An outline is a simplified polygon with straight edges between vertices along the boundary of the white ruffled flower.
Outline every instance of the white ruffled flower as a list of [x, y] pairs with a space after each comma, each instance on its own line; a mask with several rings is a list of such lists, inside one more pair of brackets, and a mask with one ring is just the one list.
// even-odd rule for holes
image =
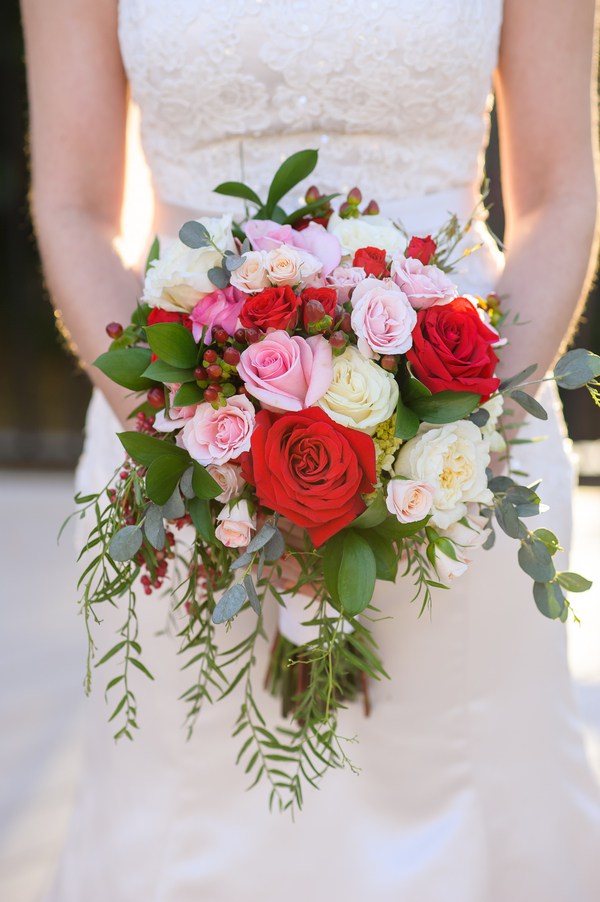
[[256, 292], [270, 285], [269, 277], [266, 264], [266, 253], [263, 251], [249, 251], [244, 254], [244, 262], [236, 269], [231, 274], [230, 280], [232, 285], [239, 290], [246, 293]]
[[395, 467], [395, 474], [431, 484], [434, 489], [431, 524], [445, 530], [466, 515], [468, 502], [491, 503], [493, 496], [487, 485], [486, 468], [490, 462], [489, 442], [484, 439], [479, 428], [472, 422], [463, 420], [439, 427], [422, 426], [417, 436], [404, 444], [400, 449]]
[[323, 397], [318, 401], [318, 405], [336, 422], [372, 435], [378, 425], [387, 420], [395, 410], [398, 400], [399, 390], [394, 376], [372, 361], [364, 357], [356, 348], [349, 346], [344, 352], [333, 359], [333, 378], [329, 388]]
[[334, 213], [331, 217], [328, 224], [328, 230], [338, 238], [344, 256], [353, 256], [358, 249], [366, 247], [375, 247], [379, 249], [386, 250], [389, 256], [404, 249], [406, 245], [406, 239], [400, 230], [396, 228], [391, 220], [380, 215], [343, 219], [339, 215]]
[[159, 258], [151, 263], [145, 278], [142, 300], [151, 306], [178, 313], [190, 313], [198, 301], [216, 289], [208, 277], [208, 271], [215, 266], [220, 266], [224, 250], [236, 250], [231, 229], [232, 217], [228, 215], [220, 218], [205, 217], [196, 221], [205, 226], [219, 250], [211, 246], [195, 249], [187, 247], [179, 238], [172, 240], [161, 251]]

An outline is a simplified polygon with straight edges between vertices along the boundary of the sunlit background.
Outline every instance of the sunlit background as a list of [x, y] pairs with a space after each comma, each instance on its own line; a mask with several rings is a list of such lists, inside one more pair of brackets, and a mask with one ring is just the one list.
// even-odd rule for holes
[[[76, 617], [76, 566], [70, 533], [57, 547], [56, 536], [63, 519], [72, 511], [72, 472], [81, 449], [84, 415], [90, 392], [89, 383], [63, 345], [44, 285], [28, 212], [26, 136], [27, 113], [22, 41], [17, 0], [7, 0], [0, 6], [0, 64], [4, 119], [0, 147], [1, 282], [0, 297], [0, 492], [2, 516], [0, 522], [1, 596], [0, 650], [0, 899], [9, 902], [34, 902], [52, 873], [65, 830], [77, 779], [83, 704], [82, 680], [85, 646], [82, 622]], [[578, 391], [565, 397], [565, 415], [581, 464], [580, 486], [576, 498], [576, 525], [573, 568], [600, 582], [600, 412], [586, 393]], [[600, 592], [596, 589], [575, 603], [583, 625], [570, 627], [570, 654], [590, 752], [600, 772]], [[493, 128], [487, 168], [491, 183], [491, 229], [501, 237], [503, 224], [496, 136]], [[594, 287], [576, 342], [600, 353], [600, 290]], [[149, 220], [144, 168], [136, 164], [131, 167], [131, 203], [126, 214], [129, 232], [135, 216]]]

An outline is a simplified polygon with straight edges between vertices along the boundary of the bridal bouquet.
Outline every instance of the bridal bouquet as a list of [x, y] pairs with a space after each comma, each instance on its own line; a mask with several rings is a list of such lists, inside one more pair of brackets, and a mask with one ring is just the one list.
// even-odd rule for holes
[[[133, 414], [135, 429], [119, 434], [127, 458], [103, 492], [76, 499], [96, 517], [85, 549], [86, 568], [80, 582], [93, 659], [91, 631], [99, 603], [123, 604], [125, 621], [117, 642], [97, 664], [120, 662], [107, 688], [115, 694], [116, 735], [131, 737], [138, 717], [131, 682], [132, 667], [149, 675], [136, 634], [136, 597], [166, 586], [179, 628], [184, 666], [195, 673], [185, 697], [190, 729], [204, 703], [238, 692], [241, 711], [234, 731], [241, 744], [239, 756], [254, 782], [268, 779], [271, 803], [283, 808], [301, 804], [304, 783], [315, 784], [328, 767], [349, 763], [336, 727], [339, 708], [361, 693], [368, 711], [368, 679], [386, 677], [369, 625], [376, 580], [410, 580], [423, 609], [432, 602], [432, 588], [444, 589], [467, 568], [472, 555], [493, 545], [496, 526], [516, 540], [518, 563], [532, 579], [533, 599], [544, 616], [565, 619], [570, 609], [564, 591], [583, 591], [591, 584], [577, 574], [557, 571], [552, 560], [560, 540], [546, 528], [528, 529], [526, 519], [541, 512], [536, 483], [519, 484], [509, 466], [508, 475], [494, 476], [489, 467], [491, 451], [507, 455], [510, 441], [501, 417], [506, 400], [545, 420], [546, 412], [524, 388], [536, 365], [503, 382], [495, 374], [504, 318], [497, 297], [460, 296], [452, 280], [453, 256], [466, 228], [454, 218], [435, 236], [411, 236], [382, 216], [373, 200], [361, 213], [361, 193], [354, 188], [335, 212], [330, 197], [311, 187], [301, 208], [288, 215], [279, 203], [316, 166], [316, 151], [303, 151], [287, 159], [277, 172], [264, 202], [244, 183], [223, 183], [215, 191], [240, 198], [255, 211], [239, 224], [227, 216], [183, 223], [177, 240], [150, 252], [142, 298], [129, 325], [109, 324], [112, 345], [95, 364], [115, 382], [143, 396]], [[267, 684], [282, 700], [285, 725], [267, 725], [254, 692], [257, 643], [264, 639], [263, 609], [277, 605], [281, 623], [272, 647]], [[583, 349], [562, 356], [553, 376], [564, 389], [588, 385], [596, 398], [600, 359]], [[229, 647], [221, 625], [245, 611], [242, 620], [247, 630]]]

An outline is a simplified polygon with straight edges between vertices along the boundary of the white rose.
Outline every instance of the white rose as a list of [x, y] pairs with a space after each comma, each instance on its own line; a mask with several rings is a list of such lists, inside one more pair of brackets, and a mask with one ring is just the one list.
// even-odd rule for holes
[[358, 249], [366, 247], [374, 247], [385, 250], [390, 255], [403, 249], [406, 244], [406, 239], [400, 230], [396, 228], [391, 220], [379, 215], [345, 219], [334, 213], [331, 217], [328, 224], [328, 230], [338, 238], [344, 256], [353, 256]]
[[215, 500], [222, 503], [226, 503], [240, 494], [245, 483], [241, 475], [241, 469], [237, 466], [231, 463], [225, 463], [220, 465], [208, 465], [206, 469], [222, 490], [221, 494], [217, 496]]
[[215, 530], [216, 537], [227, 547], [246, 547], [251, 540], [251, 532], [256, 529], [256, 517], [250, 513], [248, 502], [244, 500], [230, 504], [226, 504], [217, 516], [218, 525]]
[[400, 448], [395, 467], [395, 473], [415, 480], [430, 483], [434, 488], [431, 524], [445, 530], [467, 514], [467, 502], [491, 503], [493, 496], [487, 485], [486, 468], [490, 462], [489, 443], [482, 436], [480, 429], [472, 422], [463, 420], [439, 427], [422, 426], [418, 435]]
[[230, 281], [235, 288], [246, 293], [257, 292], [264, 288], [268, 287], [270, 283], [266, 265], [266, 255], [264, 251], [249, 251], [244, 254], [244, 263], [231, 273]]
[[504, 403], [504, 399], [502, 395], [496, 395], [491, 397], [488, 401], [481, 405], [490, 415], [488, 420], [481, 429], [483, 437], [489, 441], [490, 447], [490, 451], [497, 453], [503, 452], [506, 448], [506, 443], [501, 433], [496, 430], [498, 421], [503, 412]]
[[275, 285], [286, 285], [295, 286], [300, 284], [305, 285], [321, 271], [322, 263], [314, 256], [306, 251], [282, 244], [281, 246], [266, 253], [265, 264], [269, 281]]
[[208, 272], [212, 267], [219, 266], [225, 250], [236, 250], [231, 229], [232, 219], [230, 215], [219, 218], [203, 218], [196, 220], [205, 226], [219, 250], [211, 246], [194, 249], [188, 247], [178, 238], [168, 243], [161, 251], [159, 258], [151, 263], [145, 278], [142, 300], [151, 306], [174, 312], [190, 313], [197, 301], [216, 289], [208, 277]]
[[424, 519], [429, 513], [433, 504], [434, 488], [430, 484], [407, 479], [395, 478], [388, 483], [386, 499], [387, 509], [402, 523], [410, 523]]
[[363, 357], [356, 348], [349, 346], [344, 352], [333, 359], [333, 378], [329, 388], [318, 404], [332, 419], [341, 424], [372, 435], [378, 425], [391, 417], [396, 408], [399, 392], [395, 377], [372, 361]]

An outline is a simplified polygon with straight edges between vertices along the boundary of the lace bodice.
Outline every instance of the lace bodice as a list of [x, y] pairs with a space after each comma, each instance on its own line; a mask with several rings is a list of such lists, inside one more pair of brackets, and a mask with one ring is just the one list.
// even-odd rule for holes
[[237, 209], [237, 202], [210, 195], [218, 181], [244, 178], [262, 196], [277, 164], [294, 150], [312, 146], [321, 149], [316, 181], [323, 192], [359, 184], [367, 198], [390, 199], [417, 196], [477, 182], [481, 175], [482, 153], [487, 136], [491, 76], [496, 64], [503, 0], [257, 0], [120, 0], [120, 42], [134, 100], [141, 108], [143, 145], [152, 174], [156, 195], [162, 202], [194, 207], [201, 211]]

